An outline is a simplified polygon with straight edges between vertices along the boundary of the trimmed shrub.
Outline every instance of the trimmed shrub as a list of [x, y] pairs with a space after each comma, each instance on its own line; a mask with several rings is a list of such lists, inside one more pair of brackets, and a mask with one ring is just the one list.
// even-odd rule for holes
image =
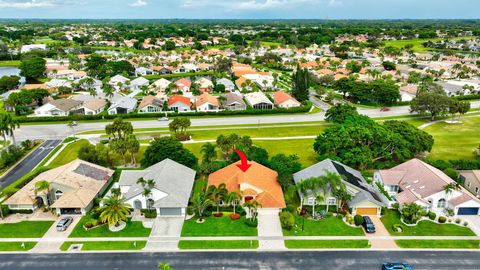
[[398, 224], [396, 224], [392, 225], [392, 227], [393, 231], [398, 232], [403, 232], [403, 229], [402, 225]]
[[354, 224], [357, 226], [359, 226], [364, 223], [364, 220], [363, 216], [359, 215], [355, 215], [354, 218]]
[[428, 216], [430, 220], [435, 220], [436, 216], [436, 213], [430, 211], [429, 213], [428, 211]]
[[141, 209], [141, 213], [143, 213], [144, 217], [147, 218], [155, 218], [157, 217], [157, 213], [156, 209]]
[[327, 212], [326, 215], [326, 217], [332, 217], [333, 215], [333, 213], [331, 212]]
[[465, 221], [463, 224], [465, 227], [468, 226], [468, 222]]
[[233, 214], [234, 213], [230, 214], [230, 219], [233, 220], [238, 220], [240, 218], [240, 214], [237, 213]]
[[10, 211], [8, 206], [6, 205], [1, 205], [0, 203], [0, 210], [1, 214], [0, 216], [6, 217], [9, 213], [9, 211]]
[[448, 220], [447, 219], [445, 216], [441, 216], [438, 218], [438, 222], [443, 224], [444, 223]]
[[246, 219], [245, 222], [246, 225], [250, 227], [256, 228], [258, 225], [258, 220], [256, 219], [252, 220], [250, 219]]
[[338, 213], [337, 216], [338, 219], [343, 219], [344, 215], [340, 213]]
[[458, 217], [455, 221], [456, 224], [460, 224], [461, 221]]
[[293, 214], [289, 212], [284, 211], [279, 214], [282, 227], [283, 228], [287, 230], [291, 230], [295, 224], [295, 218]]

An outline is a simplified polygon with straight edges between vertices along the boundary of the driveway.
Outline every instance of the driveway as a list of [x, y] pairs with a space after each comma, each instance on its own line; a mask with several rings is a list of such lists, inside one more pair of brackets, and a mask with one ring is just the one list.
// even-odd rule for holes
[[469, 228], [478, 236], [480, 236], [480, 216], [459, 216], [459, 218], [463, 221], [467, 221], [469, 224]]
[[284, 240], [262, 240], [261, 237], [282, 237], [283, 235], [281, 224], [279, 218], [279, 209], [258, 209], [258, 235], [260, 239], [259, 242], [259, 249], [276, 250], [281, 249], [285, 249]]
[[[390, 236], [389, 232], [381, 221], [379, 217], [375, 216], [369, 216], [374, 224], [375, 226], [376, 232], [374, 233], [367, 233], [364, 231], [367, 238], [371, 237], [375, 237]], [[376, 239], [369, 239], [370, 245], [371, 243], [371, 248], [376, 249], [376, 248], [381, 249], [394, 249], [398, 248], [394, 240], [392, 239], [388, 240]]]
[[80, 220], [82, 216], [77, 216], [71, 215], [74, 219], [72, 223], [65, 231], [60, 232], [56, 230], [56, 225], [64, 216], [59, 217], [52, 225], [42, 238], [32, 250], [32, 252], [36, 253], [55, 252], [59, 252], [60, 247], [62, 243], [61, 239], [68, 238], [68, 237]]
[[178, 250], [178, 243], [180, 239], [182, 229], [185, 218], [183, 217], [157, 217], [154, 222], [150, 236], [145, 249], [151, 251]]

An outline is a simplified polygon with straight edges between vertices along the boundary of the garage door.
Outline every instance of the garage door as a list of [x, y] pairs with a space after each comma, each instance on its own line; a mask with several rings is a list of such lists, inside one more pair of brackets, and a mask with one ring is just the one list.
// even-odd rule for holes
[[479, 210], [478, 206], [477, 208], [471, 207], [473, 208], [469, 208], [463, 207], [465, 208], [459, 208], [458, 211], [458, 215], [478, 215], [479, 211]]
[[377, 215], [377, 208], [357, 208], [356, 210], [356, 214], [359, 215]]
[[182, 208], [160, 208], [160, 215], [163, 216], [178, 216], [182, 215]]

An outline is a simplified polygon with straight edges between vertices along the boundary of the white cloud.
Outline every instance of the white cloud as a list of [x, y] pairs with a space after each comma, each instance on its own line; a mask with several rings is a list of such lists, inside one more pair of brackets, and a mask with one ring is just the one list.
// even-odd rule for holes
[[129, 5], [129, 6], [134, 7], [142, 7], [147, 5], [148, 3], [146, 1], [142, 0], [136, 0], [136, 1], [130, 4]]
[[240, 0], [234, 1], [212, 0], [183, 0], [181, 7], [186, 8], [220, 7], [231, 11], [237, 10], [250, 11], [271, 9], [286, 9], [294, 7], [305, 4], [319, 3], [324, 0]]
[[59, 2], [54, 0], [36, 0], [24, 1], [8, 0], [6, 1], [0, 0], [0, 8], [7, 8], [26, 9], [33, 8], [48, 7], [52, 7], [56, 6], [60, 3]]
[[339, 6], [343, 5], [343, 1], [341, 0], [329, 0], [328, 5], [331, 6]]

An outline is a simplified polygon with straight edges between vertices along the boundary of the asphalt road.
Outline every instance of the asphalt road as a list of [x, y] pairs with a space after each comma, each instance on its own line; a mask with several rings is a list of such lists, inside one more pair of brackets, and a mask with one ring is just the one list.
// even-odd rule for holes
[[423, 269], [448, 270], [480, 270], [480, 253], [476, 252], [431, 251], [397, 251], [393, 252], [367, 251], [316, 251], [262, 252], [233, 252], [187, 252], [165, 253], [123, 253], [57, 254], [48, 255], [32, 254], [6, 254], [0, 255], [0, 269], [15, 270], [19, 269], [38, 270], [54, 270], [58, 269], [81, 270], [87, 270], [91, 269], [100, 270], [156, 270], [158, 262], [169, 263], [175, 270], [184, 269], [216, 269], [220, 270], [229, 269], [304, 269], [308, 270], [313, 269], [346, 270], [353, 269], [358, 270], [381, 269], [381, 263], [385, 261], [401, 261], [411, 263], [415, 270]]
[[47, 140], [40, 146], [32, 152], [23, 160], [18, 164], [11, 170], [0, 179], [0, 189], [4, 188], [11, 184], [24, 175], [28, 173], [34, 169], [61, 141], [62, 140]]
[[[249, 125], [266, 124], [323, 121], [325, 117], [325, 112], [320, 113], [310, 114], [276, 115], [252, 116], [223, 117], [213, 118], [215, 117], [191, 118], [192, 126], [213, 126], [236, 125]], [[18, 140], [33, 139], [62, 139], [68, 136], [72, 135], [72, 130], [65, 124], [45, 124], [43, 125], [24, 125], [15, 130], [15, 135]], [[372, 118], [381, 117], [404, 116], [411, 115], [409, 106], [400, 106], [398, 107], [393, 107], [388, 111], [383, 112], [378, 109], [369, 109], [359, 108], [358, 112]], [[75, 132], [79, 133], [81, 132], [95, 130], [103, 130], [109, 122], [87, 122], [85, 123], [80, 123], [75, 128]], [[168, 122], [162, 122], [154, 120], [142, 120], [138, 121], [130, 121], [135, 128], [153, 128], [168, 127]], [[471, 102], [471, 108], [480, 108], [480, 101]]]

